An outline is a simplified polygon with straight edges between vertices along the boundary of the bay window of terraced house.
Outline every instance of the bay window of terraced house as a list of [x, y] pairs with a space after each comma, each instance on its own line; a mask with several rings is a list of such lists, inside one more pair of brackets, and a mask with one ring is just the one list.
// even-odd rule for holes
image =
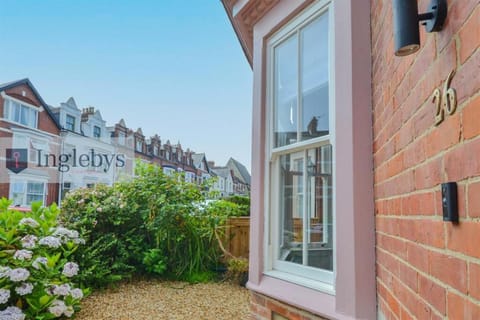
[[332, 197], [334, 193], [332, 159], [334, 145], [333, 104], [330, 98], [332, 72], [331, 61], [331, 16], [329, 2], [325, 1], [313, 10], [307, 11], [282, 29], [268, 41], [267, 57], [268, 65], [268, 83], [267, 104], [270, 111], [267, 147], [268, 152], [269, 194], [268, 210], [270, 219], [267, 268], [277, 276], [295, 281], [293, 277], [300, 277], [318, 282], [320, 286], [333, 284], [333, 258], [334, 254], [333, 237], [333, 225], [334, 217]]
[[13, 122], [15, 122], [31, 128], [37, 128], [38, 116], [38, 108], [36, 107], [7, 98], [6, 97], [4, 105], [4, 118]]

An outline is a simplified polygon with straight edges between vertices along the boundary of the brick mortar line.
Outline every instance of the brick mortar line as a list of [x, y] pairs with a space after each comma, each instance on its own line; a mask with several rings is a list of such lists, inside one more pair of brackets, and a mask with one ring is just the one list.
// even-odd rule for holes
[[[382, 301], [388, 310], [391, 315], [393, 315], [396, 320], [400, 320], [399, 319], [395, 313], [394, 313], [390, 307], [390, 306], [386, 300], [377, 293], [377, 298]], [[399, 305], [403, 305], [394, 295], [390, 293], [397, 302]], [[388, 288], [384, 283], [377, 278], [376, 279], [377, 281], [383, 284], [385, 288]], [[377, 313], [380, 306], [379, 302], [378, 304], [377, 302]], [[391, 291], [389, 290], [388, 290], [389, 292]]]
[[[415, 166], [409, 167], [407, 171], [402, 171], [393, 176], [389, 177], [388, 178], [377, 183], [373, 186], [381, 187], [382, 184], [389, 182], [398, 177], [408, 172], [413, 171], [415, 178], [415, 170], [436, 160], [439, 160], [439, 158], [444, 158], [445, 154], [463, 145], [476, 139], [480, 140], [480, 136], [470, 139], [466, 140], [462, 139], [459, 143], [453, 145], [446, 149], [445, 149], [433, 156], [425, 159], [421, 162], [417, 163]], [[414, 189], [414, 191], [419, 191], [431, 189], [433, 188], [421, 189]], [[387, 164], [389, 162], [387, 161], [382, 162], [382, 166]], [[393, 159], [394, 156], [400, 153], [398, 152], [388, 159]], [[466, 180], [471, 177], [467, 177], [460, 181]], [[374, 174], [376, 169], [381, 167], [379, 167], [374, 168]], [[422, 138], [425, 134], [424, 134], [418, 138]], [[400, 152], [404, 152], [405, 148]], [[447, 173], [443, 172], [443, 176]], [[411, 192], [407, 193], [410, 194]], [[463, 139], [463, 134], [462, 137]]]
[[[469, 267], [467, 263], [467, 272], [466, 276], [467, 280], [467, 293], [464, 293], [455, 288], [450, 285], [445, 283], [434, 277], [430, 274], [424, 272], [418, 269], [414, 266], [395, 255], [394, 255], [387, 251], [381, 248], [375, 247], [379, 250], [386, 254], [387, 254], [395, 260], [404, 264], [412, 268], [412, 269], [439, 286], [460, 296], [467, 298], [471, 302], [479, 306], [480, 301], [470, 295], [468, 285], [470, 282]], [[407, 287], [410, 288], [409, 286], [402, 281], [383, 265], [378, 262], [376, 263], [387, 272], [389, 273]]]
[[[383, 284], [384, 286], [387, 290], [395, 299], [403, 309], [405, 309], [412, 318], [413, 319], [417, 319], [417, 317], [409, 310], [405, 304], [401, 302], [393, 292], [382, 280], [377, 277], [376, 276], [377, 281]], [[420, 299], [430, 307], [434, 313], [437, 313], [441, 315], [438, 311], [427, 302], [424, 300], [422, 298], [418, 293], [414, 292], [414, 295], [420, 297]], [[409, 285], [404, 284], [403, 281], [398, 281], [401, 282], [407, 289], [408, 290], [413, 291], [407, 286]], [[395, 277], [390, 271], [390, 274], [394, 277], [398, 279], [399, 278]], [[401, 308], [399, 312], [402, 312]], [[444, 315], [440, 317], [444, 318]]]
[[[441, 191], [437, 189], [440, 186], [436, 186], [434, 187], [422, 189], [417, 189], [411, 192], [405, 194], [385, 197], [383, 198], [376, 198], [375, 201], [382, 201], [395, 200], [399, 199], [406, 198], [410, 195], [416, 195], [427, 194], [432, 192], [436, 192]], [[479, 176], [475, 176], [466, 178], [462, 180], [457, 181], [457, 184], [461, 186], [465, 186], [467, 188], [470, 184], [474, 184], [480, 182], [480, 174]], [[467, 190], [464, 192], [467, 193]]]
[[[420, 220], [439, 221], [443, 221], [443, 215], [438, 214], [432, 215], [409, 215], [405, 214], [399, 215], [395, 215], [389, 214], [391, 215], [381, 214], [376, 214], [375, 217], [388, 218], [392, 219], [407, 220], [413, 220], [411, 221]], [[471, 222], [475, 223], [480, 222], [480, 216], [478, 217], [473, 217], [467, 216], [465, 217], [460, 217], [459, 220], [459, 226], [457, 227], [460, 227], [462, 222]], [[450, 223], [446, 221], [445, 221], [445, 223]]]
[[[415, 244], [426, 250], [429, 250], [438, 253], [450, 256], [464, 261], [470, 263], [474, 263], [480, 265], [480, 258], [469, 256], [460, 252], [451, 250], [447, 246], [444, 248], [433, 247], [423, 243], [417, 242], [404, 238], [389, 234], [379, 232], [375, 232], [377, 233], [391, 237], [397, 240], [403, 240], [411, 244]], [[378, 247], [377, 242], [375, 247], [385, 252], [385, 249]]]
[[[402, 121], [401, 127], [405, 125], [410, 121], [413, 121], [414, 117], [424, 109], [429, 107], [427, 105], [434, 104], [429, 102], [431, 95], [430, 93], [429, 98], [421, 103], [414, 113], [409, 116], [403, 123]], [[387, 129], [389, 123], [393, 121], [397, 112], [398, 112], [402, 109], [403, 103], [401, 105], [397, 106], [397, 108], [393, 114], [385, 121], [385, 125], [376, 133], [373, 134], [377, 137], [381, 135], [383, 131]], [[471, 101], [480, 96], [480, 91], [475, 94], [465, 99], [462, 104], [458, 105], [457, 108], [456, 113], [461, 112]], [[403, 150], [410, 145], [415, 142], [415, 140], [419, 139], [430, 133], [437, 128], [434, 124], [434, 119], [432, 116], [432, 124], [431, 128], [425, 131], [419, 136], [415, 136], [412, 141], [403, 148], [401, 149]], [[395, 135], [399, 130], [394, 132], [392, 136], [383, 143], [381, 148], [374, 152], [374, 155], [390, 144]], [[428, 70], [410, 91], [405, 100], [410, 96], [417, 86], [424, 81], [424, 79]], [[475, 54], [472, 54], [459, 68], [459, 64], [458, 59], [456, 68], [457, 74], [459, 69], [465, 65], [472, 57]], [[372, 125], [374, 129], [376, 121]], [[372, 143], [374, 143], [378, 140], [374, 139]], [[465, 140], [462, 135], [462, 141], [466, 141]], [[396, 149], [395, 155], [399, 153]], [[433, 62], [429, 69], [432, 68]], [[475, 52], [480, 50], [478, 48]]]

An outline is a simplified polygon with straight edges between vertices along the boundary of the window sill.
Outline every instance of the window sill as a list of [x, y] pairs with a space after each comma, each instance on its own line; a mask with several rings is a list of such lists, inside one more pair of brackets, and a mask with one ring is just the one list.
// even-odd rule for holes
[[302, 309], [325, 318], [342, 319], [352, 319], [338, 313], [335, 309], [337, 301], [332, 286], [323, 284], [323, 288], [321, 288], [307, 279], [303, 279], [304, 283], [293, 282], [293, 277], [282, 272], [274, 271], [269, 271], [262, 275], [260, 283], [256, 284], [250, 281], [246, 284], [248, 289], [295, 307]]
[[333, 284], [329, 284], [324, 282], [316, 281], [303, 277], [289, 273], [279, 271], [275, 270], [271, 270], [263, 273], [265, 274], [263, 275], [289, 282], [295, 285], [297, 285], [311, 289], [330, 295], [335, 295], [335, 290]]

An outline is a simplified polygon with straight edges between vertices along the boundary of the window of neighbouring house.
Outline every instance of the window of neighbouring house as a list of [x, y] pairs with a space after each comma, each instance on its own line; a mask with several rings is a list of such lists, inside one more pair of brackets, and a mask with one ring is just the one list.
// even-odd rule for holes
[[10, 184], [10, 197], [13, 201], [13, 205], [18, 206], [30, 206], [34, 202], [40, 201], [43, 206], [45, 202], [46, 190], [46, 183], [42, 182], [35, 181], [19, 180], [13, 180]]
[[143, 141], [142, 141], [138, 139], [137, 138], [136, 143], [135, 150], [138, 152], [143, 152]]
[[118, 132], [118, 144], [123, 145], [125, 145], [126, 135], [124, 132]]
[[66, 129], [71, 131], [75, 131], [75, 117], [67, 114], [66, 117]]
[[94, 126], [93, 129], [93, 137], [98, 138], [102, 137], [101, 136], [101, 128], [98, 126]]
[[70, 182], [64, 182], [62, 187], [61, 198], [63, 200], [68, 192], [72, 189], [72, 183]]
[[8, 99], [5, 99], [4, 108], [4, 117], [9, 120], [32, 128], [36, 128], [37, 126], [38, 111], [35, 107], [23, 104], [19, 102]]
[[269, 191], [269, 233], [271, 237], [268, 269], [283, 273], [287, 279], [291, 275], [333, 285], [333, 205], [332, 150], [334, 146], [331, 117], [333, 106], [330, 100], [331, 59], [329, 58], [331, 45], [330, 11], [326, 0], [322, 6], [318, 6], [294, 20], [270, 39], [268, 43], [269, 75], [268, 103], [271, 117], [268, 124], [269, 132], [269, 165], [268, 170], [270, 178]]

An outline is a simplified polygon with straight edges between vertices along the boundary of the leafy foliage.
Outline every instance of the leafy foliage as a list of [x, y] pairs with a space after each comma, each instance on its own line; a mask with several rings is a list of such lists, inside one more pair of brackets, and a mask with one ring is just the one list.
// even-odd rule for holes
[[104, 286], [117, 280], [137, 275], [162, 276], [196, 282], [210, 278], [209, 271], [218, 261], [220, 253], [214, 233], [225, 221], [227, 215], [238, 215], [238, 209], [234, 204], [223, 204], [215, 210], [198, 206], [205, 200], [202, 188], [190, 183], [185, 182], [177, 175], [165, 175], [160, 167], [138, 163], [136, 169], [136, 178], [130, 181], [119, 183], [111, 187], [98, 185], [93, 189], [76, 190], [68, 194], [62, 204], [62, 222], [68, 226], [78, 228], [86, 241], [86, 247], [76, 252], [76, 256], [81, 263], [83, 270], [80, 278], [86, 284], [94, 286]]
[[237, 205], [240, 211], [240, 216], [249, 216], [250, 214], [250, 198], [245, 196], [234, 195], [226, 198], [224, 198], [224, 200]]
[[55, 205], [45, 208], [41, 208], [39, 203], [33, 203], [31, 212], [21, 212], [9, 209], [10, 201], [2, 197], [0, 201], [0, 319], [52, 319], [64, 316], [72, 316], [74, 312], [78, 310], [80, 301], [88, 291], [76, 288], [72, 280], [78, 272], [78, 265], [72, 260], [78, 247], [83, 242], [77, 231], [68, 229], [58, 226], [57, 221], [59, 210]]

